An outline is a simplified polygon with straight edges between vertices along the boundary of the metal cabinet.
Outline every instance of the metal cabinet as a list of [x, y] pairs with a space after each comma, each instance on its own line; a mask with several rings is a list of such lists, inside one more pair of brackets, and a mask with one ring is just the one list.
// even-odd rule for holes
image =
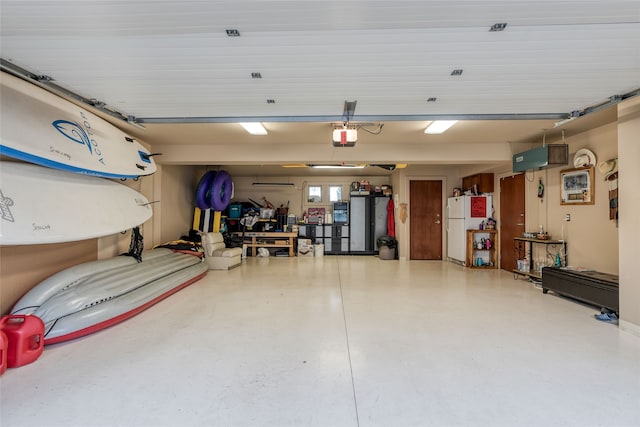
[[378, 250], [377, 239], [387, 234], [387, 208], [390, 198], [389, 196], [356, 196], [352, 195], [350, 201], [350, 234], [349, 239], [350, 243], [350, 253], [355, 254], [377, 254]]
[[349, 241], [349, 226], [342, 224], [324, 224], [324, 250], [326, 254], [347, 254], [350, 252]]

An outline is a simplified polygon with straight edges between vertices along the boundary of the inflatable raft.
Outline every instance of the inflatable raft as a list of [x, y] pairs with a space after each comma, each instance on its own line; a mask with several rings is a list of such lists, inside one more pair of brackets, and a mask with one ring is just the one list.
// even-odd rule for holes
[[16, 303], [12, 310], [12, 314], [26, 314], [38, 316], [45, 323], [44, 344], [52, 344], [84, 336], [126, 320], [203, 277], [208, 272], [208, 266], [199, 257], [181, 253], [176, 253], [168, 249], [160, 248], [142, 252], [142, 262], [138, 263], [133, 257], [123, 256], [81, 264], [61, 271], [35, 286]]

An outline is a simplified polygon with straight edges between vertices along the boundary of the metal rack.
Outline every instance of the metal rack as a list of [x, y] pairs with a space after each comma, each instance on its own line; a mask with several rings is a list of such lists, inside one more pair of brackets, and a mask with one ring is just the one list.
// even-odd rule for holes
[[546, 239], [548, 240], [524, 237], [516, 237], [513, 239], [517, 242], [524, 242], [525, 248], [525, 254], [529, 261], [529, 271], [527, 272], [516, 269], [513, 270], [516, 279], [520, 275], [539, 280], [543, 279], [541, 273], [536, 273], [534, 269], [533, 246], [535, 244], [545, 245], [548, 249], [549, 246], [555, 246], [562, 245], [562, 261], [565, 266], [568, 264], [567, 243], [565, 240], [554, 240]]

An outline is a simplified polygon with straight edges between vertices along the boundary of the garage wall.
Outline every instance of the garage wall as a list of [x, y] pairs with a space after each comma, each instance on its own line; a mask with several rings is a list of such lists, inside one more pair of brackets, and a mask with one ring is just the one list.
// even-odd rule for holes
[[[332, 204], [329, 200], [329, 185], [342, 185], [342, 196], [344, 201], [349, 199], [350, 184], [354, 181], [368, 180], [372, 186], [379, 185], [391, 185], [391, 178], [384, 176], [349, 176], [317, 177], [292, 176], [284, 178], [278, 177], [273, 178], [237, 177], [233, 178], [235, 193], [234, 201], [247, 201], [251, 199], [262, 204], [264, 197], [276, 207], [289, 205], [289, 213], [299, 217], [311, 207], [323, 207], [328, 211], [332, 211]], [[321, 185], [323, 190], [323, 203], [307, 203], [308, 185]], [[288, 182], [295, 185], [291, 187], [253, 186], [253, 182]]]
[[399, 183], [398, 189], [394, 188], [394, 195], [397, 190], [396, 213], [397, 216], [402, 203], [407, 203], [407, 219], [405, 223], [397, 218], [396, 223], [396, 230], [398, 242], [399, 259], [410, 260], [410, 238], [409, 234], [410, 226], [410, 218], [411, 206], [409, 194], [410, 180], [443, 180], [443, 204], [442, 208], [443, 216], [443, 228], [443, 260], [447, 260], [446, 241], [446, 200], [453, 192], [453, 188], [461, 186], [461, 179], [458, 168], [449, 166], [415, 165], [411, 165], [404, 169], [400, 169], [398, 175], [397, 179]]
[[191, 228], [195, 203], [195, 190], [199, 179], [197, 167], [189, 166], [162, 165], [160, 183], [161, 189], [153, 200], [158, 202], [154, 208], [154, 213], [159, 212], [160, 231], [159, 236], [153, 244], [157, 244], [175, 240], [188, 233]]
[[620, 279], [620, 327], [640, 336], [640, 272], [640, 263], [638, 259], [640, 252], [640, 222], [638, 218], [640, 210], [640, 192], [638, 188], [640, 181], [640, 169], [637, 165], [640, 161], [640, 98], [637, 97], [619, 105], [618, 139], [620, 184], [619, 188], [620, 208], [619, 212], [620, 220], [619, 259]]
[[[565, 142], [569, 144], [569, 165], [526, 173], [526, 230], [537, 231], [540, 225], [555, 239], [565, 239], [568, 243], [568, 257], [570, 265], [584, 267], [611, 274], [618, 274], [618, 229], [616, 221], [609, 220], [608, 182], [604, 182], [604, 176], [598, 171], [597, 164], [594, 169], [595, 203], [591, 205], [560, 205], [561, 195], [560, 172], [573, 166], [574, 153], [579, 149], [586, 148], [595, 154], [597, 163], [618, 157], [618, 135], [616, 122], [583, 133], [566, 136]], [[545, 186], [544, 198], [537, 197], [538, 185], [540, 178]], [[567, 222], [563, 219], [569, 213], [572, 221]]]

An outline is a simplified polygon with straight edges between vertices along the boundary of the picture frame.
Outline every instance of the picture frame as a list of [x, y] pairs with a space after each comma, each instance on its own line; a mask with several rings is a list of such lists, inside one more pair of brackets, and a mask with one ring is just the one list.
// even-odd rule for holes
[[589, 167], [573, 168], [560, 171], [560, 189], [561, 205], [590, 205], [595, 203], [594, 178], [594, 166], [587, 166]]

